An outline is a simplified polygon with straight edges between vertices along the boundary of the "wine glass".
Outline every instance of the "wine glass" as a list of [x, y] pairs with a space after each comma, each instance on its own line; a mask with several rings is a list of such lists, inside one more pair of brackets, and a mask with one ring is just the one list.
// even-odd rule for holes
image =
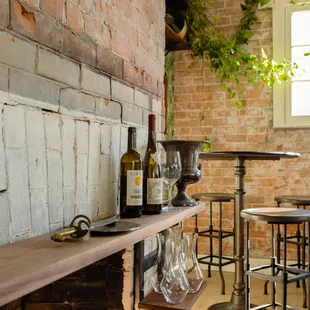
[[171, 202], [171, 196], [172, 188], [173, 184], [177, 182], [181, 175], [181, 161], [180, 154], [178, 151], [174, 150], [167, 150], [164, 155], [165, 155], [162, 161], [161, 166], [163, 180], [166, 185], [167, 185], [168, 189], [168, 203], [166, 207], [162, 208], [163, 211], [170, 211], [175, 210]]

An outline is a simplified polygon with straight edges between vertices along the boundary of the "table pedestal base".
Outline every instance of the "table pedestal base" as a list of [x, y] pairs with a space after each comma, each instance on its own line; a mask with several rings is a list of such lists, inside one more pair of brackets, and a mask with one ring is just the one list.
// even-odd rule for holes
[[[241, 306], [236, 305], [230, 302], [224, 302], [216, 304], [215, 304], [209, 307], [208, 310], [245, 310], [245, 304], [243, 307]], [[256, 305], [251, 304], [251, 308], [254, 308]]]

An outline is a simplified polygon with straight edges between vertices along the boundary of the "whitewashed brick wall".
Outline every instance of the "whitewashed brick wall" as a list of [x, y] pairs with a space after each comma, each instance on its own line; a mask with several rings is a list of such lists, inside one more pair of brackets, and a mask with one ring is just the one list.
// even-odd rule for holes
[[0, 31], [0, 196], [0, 245], [49, 232], [67, 226], [75, 215], [82, 213], [96, 220], [116, 214], [118, 210], [119, 158], [127, 149], [127, 129], [129, 125], [137, 126], [138, 150], [144, 155], [147, 138], [147, 118], [149, 113], [155, 112], [159, 119], [159, 127], [162, 122], [162, 101], [148, 93], [114, 78], [61, 55], [32, 42], [15, 37], [13, 33]]

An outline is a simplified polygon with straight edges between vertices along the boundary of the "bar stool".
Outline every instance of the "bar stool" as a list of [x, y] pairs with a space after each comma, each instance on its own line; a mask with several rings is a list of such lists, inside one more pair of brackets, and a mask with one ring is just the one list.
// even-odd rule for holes
[[[287, 285], [296, 281], [308, 278], [308, 310], [310, 306], [310, 288], [309, 284], [310, 278], [310, 267], [309, 263], [310, 259], [310, 244], [308, 244], [308, 263], [307, 270], [292, 267], [287, 265], [287, 246], [288, 242], [287, 229], [287, 225], [292, 224], [302, 224], [304, 228], [306, 221], [308, 224], [307, 235], [310, 236], [310, 211], [301, 209], [287, 208], [260, 208], [256, 209], [249, 209], [241, 211], [241, 217], [246, 219], [246, 309], [250, 309], [250, 276], [259, 278], [270, 281], [272, 284], [272, 298], [271, 303], [255, 307], [255, 309], [263, 309], [267, 307], [271, 307], [274, 309], [279, 306], [281, 306], [283, 310], [287, 308]], [[249, 222], [250, 220], [263, 221], [271, 225], [271, 237], [272, 245], [271, 262], [269, 265], [265, 265], [253, 268], [250, 267], [250, 237]], [[283, 264], [280, 264], [277, 260], [275, 249], [275, 236], [274, 225], [283, 225], [284, 229], [283, 239], [284, 249]], [[276, 283], [282, 283], [282, 304], [276, 301]], [[271, 276], [258, 271], [265, 270], [267, 269], [271, 270]], [[304, 246], [305, 238], [302, 238], [303, 245], [302, 250], [304, 252], [306, 247]], [[281, 276], [277, 275], [281, 272]], [[289, 275], [294, 275], [290, 277]]]
[[[285, 195], [283, 196], [277, 196], [274, 198], [277, 203], [277, 207], [281, 207], [281, 203], [289, 203], [297, 207], [297, 209], [303, 208], [304, 210], [308, 206], [310, 206], [310, 196], [301, 196], [297, 195], [293, 196]], [[300, 268], [304, 267], [305, 261], [305, 257], [301, 258], [302, 235], [300, 230], [300, 226], [298, 223], [297, 227], [296, 234], [287, 237], [287, 243], [297, 245], [297, 263], [290, 264], [291, 268], [296, 266]], [[280, 229], [278, 226], [277, 237], [277, 259], [279, 263], [280, 261], [281, 244], [283, 241], [283, 237], [282, 239]], [[305, 308], [307, 307], [306, 294], [306, 287], [304, 281], [302, 282], [304, 299], [303, 306]], [[265, 281], [264, 294], [268, 294], [267, 286], [269, 281]], [[298, 280], [296, 283], [296, 287], [300, 288], [300, 283]], [[307, 245], [307, 237], [306, 239], [305, 246]]]
[[[308, 196], [277, 196], [276, 195], [275, 200], [277, 202], [277, 206], [280, 207], [282, 202], [283, 203], [289, 203], [296, 206], [299, 210], [301, 207], [306, 210], [306, 206], [310, 206], [310, 197]], [[301, 253], [302, 237], [300, 229], [300, 225], [297, 225], [297, 228], [296, 235], [294, 235], [287, 237], [287, 243], [293, 244], [297, 245], [297, 263], [290, 266], [296, 266], [300, 269], [302, 265], [301, 260]], [[283, 242], [283, 238], [281, 236], [280, 230], [278, 230], [277, 243], [278, 241], [277, 255], [279, 261], [280, 258], [280, 243]], [[297, 283], [297, 287], [300, 287], [298, 281]]]
[[[221, 294], [225, 296], [225, 282], [222, 270], [222, 267], [230, 264], [234, 263], [234, 259], [222, 255], [222, 240], [228, 237], [234, 236], [234, 231], [224, 231], [222, 228], [222, 202], [229, 202], [234, 200], [234, 195], [227, 193], [202, 193], [200, 194], [195, 194], [191, 197], [197, 201], [201, 200], [205, 201], [209, 201], [210, 211], [210, 218], [209, 227], [207, 230], [201, 231], [198, 230], [198, 215], [195, 216], [195, 232], [198, 233], [198, 236], [207, 237], [210, 239], [210, 254], [202, 257], [198, 259], [199, 263], [208, 265], [208, 277], [211, 277], [211, 266], [215, 266], [218, 267], [222, 285], [221, 290]], [[213, 203], [217, 203], [218, 201], [220, 210], [219, 217], [219, 228], [214, 230], [213, 223]], [[213, 252], [213, 238], [219, 239], [219, 255], [215, 255]], [[197, 242], [196, 253], [198, 258], [198, 244]], [[213, 261], [214, 257], [218, 259], [218, 263]]]

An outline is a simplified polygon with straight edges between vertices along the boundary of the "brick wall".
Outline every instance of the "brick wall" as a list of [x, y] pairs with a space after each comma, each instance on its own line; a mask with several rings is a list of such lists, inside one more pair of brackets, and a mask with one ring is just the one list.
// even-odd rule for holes
[[[202, 139], [206, 134], [212, 138], [212, 150], [285, 151], [293, 151], [302, 153], [302, 158], [270, 162], [256, 161], [247, 163], [247, 172], [245, 180], [247, 192], [245, 202], [247, 208], [266, 206], [275, 206], [274, 195], [288, 195], [292, 194], [309, 195], [310, 182], [309, 177], [310, 140], [309, 130], [274, 130], [272, 126], [273, 117], [272, 104], [272, 90], [262, 85], [251, 86], [245, 83], [244, 108], [238, 111], [234, 101], [228, 100], [227, 95], [220, 87], [219, 81], [205, 63], [202, 74], [202, 59], [192, 59], [189, 51], [175, 53], [175, 139]], [[232, 192], [234, 187], [233, 162], [215, 161], [203, 162], [203, 176], [201, 182], [189, 187], [189, 193], [200, 192]], [[216, 0], [212, 1], [215, 8], [213, 13], [217, 15], [224, 30], [231, 33], [235, 25], [240, 21], [240, 3], [243, 1]], [[248, 50], [258, 53], [263, 46], [268, 55], [272, 57], [272, 20], [262, 23], [264, 13], [260, 11], [260, 20], [254, 27], [254, 35], [249, 43]], [[255, 257], [269, 257], [271, 246], [266, 227], [260, 223], [256, 223], [252, 228], [252, 247], [257, 249], [251, 253]], [[224, 208], [225, 214], [224, 224], [225, 228], [232, 228], [233, 204], [226, 204]], [[199, 227], [207, 228], [209, 215], [207, 211], [199, 218]], [[232, 242], [229, 238], [224, 241], [224, 253], [232, 255]], [[200, 239], [200, 252], [207, 253], [208, 239]], [[203, 114], [207, 117], [203, 125], [199, 126], [199, 119]], [[295, 256], [294, 246], [290, 251], [291, 257]], [[191, 227], [195, 224], [191, 219], [187, 224]]]
[[112, 215], [117, 212], [118, 178], [118, 167], [120, 155], [127, 149], [127, 127], [132, 124], [138, 128], [138, 149], [143, 153], [146, 142], [147, 115], [151, 112], [156, 113], [159, 119], [158, 128], [161, 132], [164, 64], [164, 18], [165, 0], [140, 0], [130, 1], [104, 0], [0, 0], [0, 7], [0, 177], [0, 245], [58, 229], [68, 224], [74, 215], [80, 213], [86, 214], [94, 220]]

